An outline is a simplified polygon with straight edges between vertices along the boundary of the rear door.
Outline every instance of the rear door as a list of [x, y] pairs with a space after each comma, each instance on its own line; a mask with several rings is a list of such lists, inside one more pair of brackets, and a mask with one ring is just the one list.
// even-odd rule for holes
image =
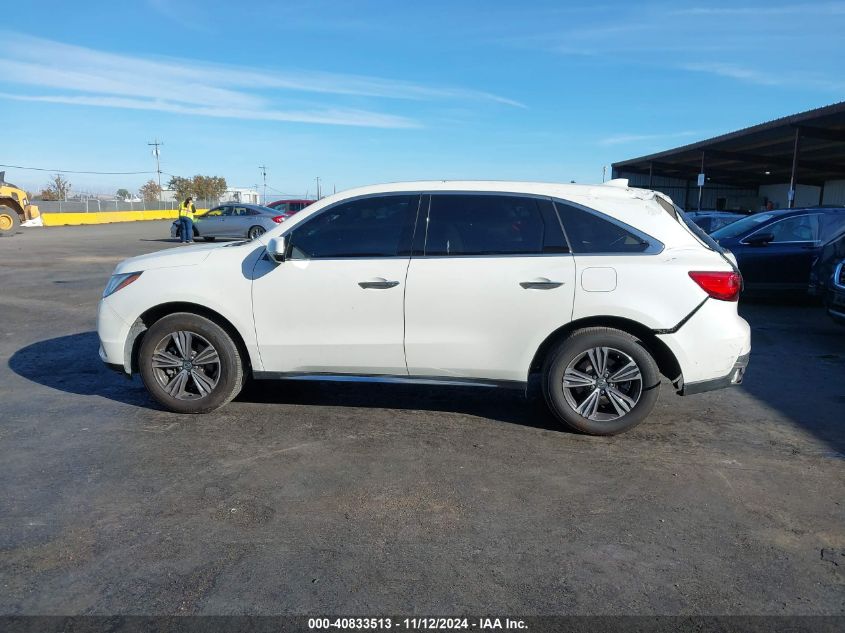
[[464, 377], [525, 381], [531, 360], [543, 339], [552, 331], [571, 320], [575, 267], [551, 200], [519, 195], [465, 193], [430, 195], [426, 224], [409, 265], [405, 302], [405, 349], [409, 374], [419, 376]]
[[240, 205], [234, 205], [228, 208], [228, 212], [224, 214], [221, 235], [228, 237], [244, 237], [250, 226], [250, 208]]

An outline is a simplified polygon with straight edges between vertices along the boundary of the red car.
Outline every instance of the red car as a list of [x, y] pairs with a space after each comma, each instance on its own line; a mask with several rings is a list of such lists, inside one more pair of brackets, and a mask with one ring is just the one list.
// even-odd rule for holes
[[266, 205], [268, 207], [280, 213], [283, 218], [287, 219], [314, 202], [314, 200], [300, 199], [285, 199], [272, 202]]

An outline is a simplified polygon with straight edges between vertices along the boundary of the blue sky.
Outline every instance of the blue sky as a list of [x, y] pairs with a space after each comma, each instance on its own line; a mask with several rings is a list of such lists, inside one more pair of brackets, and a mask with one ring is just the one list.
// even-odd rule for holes
[[[155, 169], [147, 142], [162, 138], [162, 170], [177, 175], [223, 175], [233, 187], [261, 183], [258, 165], [266, 164], [272, 195], [314, 193], [316, 175], [327, 189], [406, 179], [471, 178], [599, 182], [604, 165], [845, 99], [845, 2], [560, 2], [378, 2], [149, 0], [145, 2], [33, 2], [16, 4], [14, 23], [24, 30], [2, 32], [0, 110], [7, 131], [1, 163], [73, 170], [128, 171]], [[110, 192], [121, 186], [134, 191], [149, 177], [77, 175], [68, 176], [78, 191]], [[38, 190], [49, 175], [7, 168], [7, 180]]]

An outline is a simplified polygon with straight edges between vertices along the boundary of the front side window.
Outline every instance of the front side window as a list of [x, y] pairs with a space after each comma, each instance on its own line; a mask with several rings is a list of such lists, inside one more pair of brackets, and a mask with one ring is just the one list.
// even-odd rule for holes
[[642, 237], [611, 221], [598, 215], [565, 203], [554, 201], [557, 209], [572, 251], [577, 254], [598, 253], [640, 253], [649, 249], [651, 243]]
[[566, 253], [568, 249], [558, 221], [549, 201], [526, 197], [501, 195], [437, 194], [432, 195], [426, 236], [425, 255], [430, 256], [512, 255], [519, 254]]
[[225, 207], [219, 207], [209, 210], [205, 215], [205, 217], [219, 217], [223, 215]]
[[801, 215], [789, 217], [766, 226], [751, 234], [746, 239], [752, 238], [755, 234], [771, 233], [773, 237], [772, 243], [809, 242], [814, 242], [818, 241], [819, 231], [819, 217], [816, 213], [812, 215]]
[[389, 257], [409, 253], [411, 237], [419, 204], [419, 195], [393, 195], [365, 198], [335, 205], [325, 210], [295, 229], [290, 236], [290, 258], [295, 259], [345, 258], [350, 257]]

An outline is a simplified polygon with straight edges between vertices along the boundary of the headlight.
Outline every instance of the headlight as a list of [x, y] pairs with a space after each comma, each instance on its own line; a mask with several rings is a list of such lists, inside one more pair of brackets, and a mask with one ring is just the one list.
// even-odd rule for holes
[[112, 275], [103, 293], [103, 298], [105, 298], [129, 285], [135, 281], [141, 276], [142, 272], [132, 272]]

